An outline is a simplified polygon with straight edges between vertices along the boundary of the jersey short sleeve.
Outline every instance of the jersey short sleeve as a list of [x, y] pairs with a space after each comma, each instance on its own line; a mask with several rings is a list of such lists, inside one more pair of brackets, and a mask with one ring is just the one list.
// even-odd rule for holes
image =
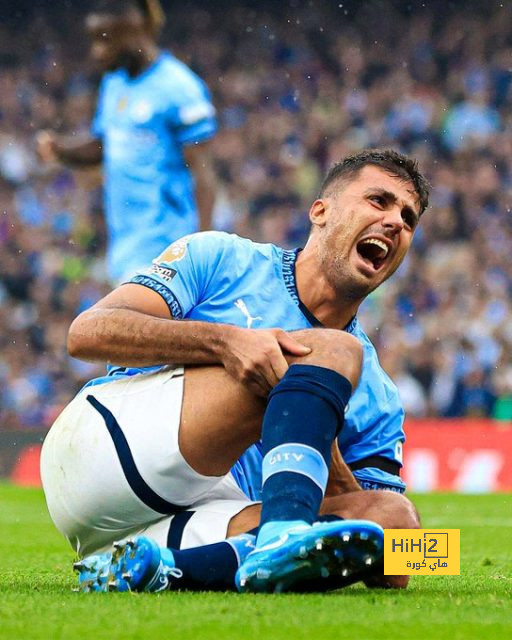
[[151, 267], [145, 271], [135, 275], [129, 282], [142, 285], [152, 289], [162, 297], [167, 304], [173, 318], [180, 319], [187, 317], [188, 313], [201, 301], [211, 281], [215, 276], [222, 252], [223, 236], [228, 235], [218, 232], [204, 232], [189, 235], [177, 240], [162, 252], [153, 262]]
[[182, 69], [179, 80], [179, 91], [176, 98], [176, 103], [173, 116], [173, 126], [176, 140], [183, 145], [193, 144], [207, 140], [215, 134], [217, 127], [215, 115], [215, 109], [212, 103], [208, 89], [201, 79], [188, 69]]
[[400, 493], [404, 493], [406, 488], [405, 484], [400, 477], [385, 471], [379, 468], [370, 467], [369, 467], [353, 471], [353, 475], [363, 490], [388, 490]]

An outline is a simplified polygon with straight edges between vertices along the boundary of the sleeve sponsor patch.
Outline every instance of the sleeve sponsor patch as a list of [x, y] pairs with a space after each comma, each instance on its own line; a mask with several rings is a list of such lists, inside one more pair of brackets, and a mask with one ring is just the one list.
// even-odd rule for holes
[[162, 279], [166, 281], [170, 281], [173, 279], [177, 272], [176, 270], [169, 267], [167, 267], [154, 263], [150, 270], [150, 274], [154, 274], [159, 276]]

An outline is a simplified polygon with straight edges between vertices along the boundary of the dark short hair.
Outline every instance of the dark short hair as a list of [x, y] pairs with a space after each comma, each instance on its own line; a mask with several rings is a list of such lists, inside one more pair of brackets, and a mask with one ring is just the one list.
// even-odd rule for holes
[[319, 193], [319, 197], [323, 197], [330, 186], [339, 179], [353, 178], [366, 166], [371, 165], [379, 167], [391, 175], [412, 183], [418, 196], [420, 207], [420, 216], [428, 206], [429, 194], [429, 183], [419, 170], [417, 161], [391, 149], [366, 149], [356, 154], [346, 157], [331, 168], [322, 183]]
[[165, 16], [159, 0], [95, 0], [92, 5], [91, 13], [98, 13], [116, 16], [122, 16], [131, 10], [137, 10], [141, 15], [151, 26], [155, 31], [159, 31], [165, 22]]

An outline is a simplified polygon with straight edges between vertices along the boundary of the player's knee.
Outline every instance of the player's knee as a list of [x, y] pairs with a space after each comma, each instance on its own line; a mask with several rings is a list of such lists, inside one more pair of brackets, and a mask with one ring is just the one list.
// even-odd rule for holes
[[298, 358], [293, 358], [292, 362], [322, 366], [334, 370], [348, 379], [351, 383], [353, 388], [357, 386], [361, 370], [363, 354], [363, 347], [359, 340], [347, 332], [331, 329], [314, 329], [294, 332], [294, 337], [302, 343], [311, 348], [311, 354]]
[[421, 527], [419, 515], [414, 505], [405, 495], [391, 491], [379, 491], [380, 499], [382, 503], [381, 507], [383, 511], [384, 521], [381, 526], [386, 529], [417, 529]]
[[396, 507], [397, 513], [397, 521], [400, 526], [394, 528], [417, 529], [422, 528], [419, 514], [414, 504], [404, 495], [400, 494], [396, 494], [399, 500]]
[[[385, 529], [416, 529], [421, 527], [419, 515], [413, 503], [405, 495], [392, 491], [375, 491], [377, 502], [381, 503], [378, 507], [381, 512], [380, 523]], [[366, 581], [367, 587], [375, 587], [393, 589], [405, 589], [409, 585], [409, 575], [386, 575], [378, 574]]]

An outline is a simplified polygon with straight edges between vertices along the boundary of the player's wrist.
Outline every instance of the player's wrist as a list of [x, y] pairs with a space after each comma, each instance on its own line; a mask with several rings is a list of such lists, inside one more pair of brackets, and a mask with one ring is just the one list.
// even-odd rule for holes
[[231, 325], [213, 325], [215, 330], [220, 329], [214, 333], [218, 334], [211, 344], [215, 354], [221, 363], [224, 363], [227, 354], [231, 353], [233, 349], [233, 345], [239, 338], [243, 330], [238, 327]]

